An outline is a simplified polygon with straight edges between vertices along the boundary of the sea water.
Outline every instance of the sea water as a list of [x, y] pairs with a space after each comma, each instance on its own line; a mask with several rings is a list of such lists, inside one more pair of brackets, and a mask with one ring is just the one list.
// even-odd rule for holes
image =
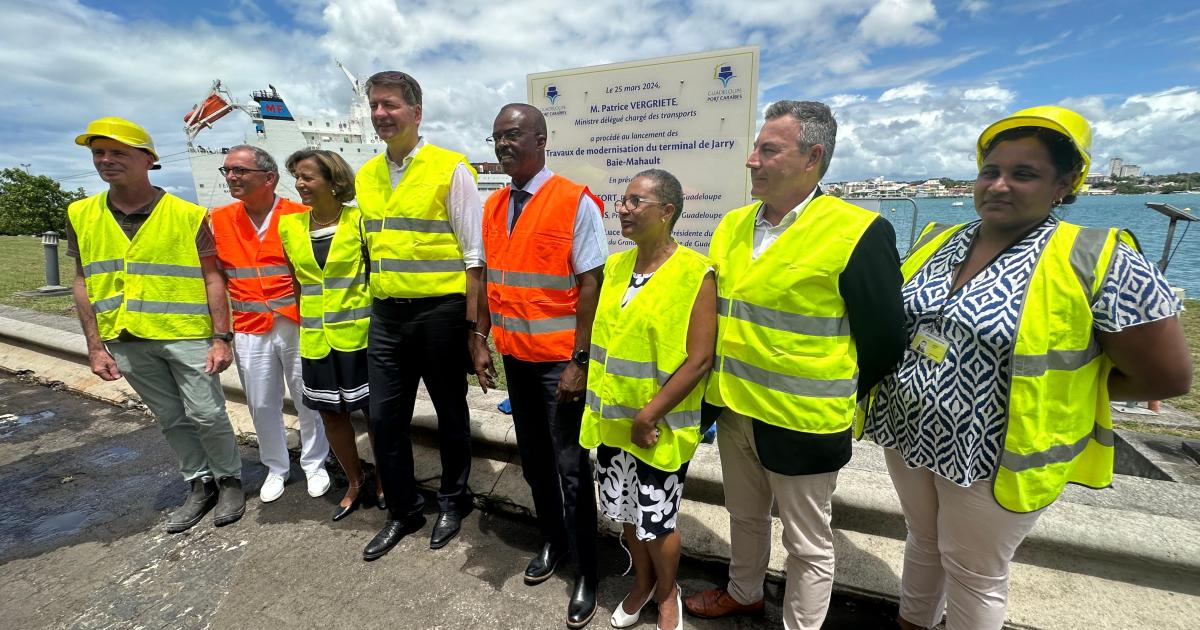
[[[1146, 206], [1147, 202], [1167, 203], [1181, 210], [1188, 208], [1200, 219], [1200, 194], [1169, 194], [1165, 195], [1134, 195], [1080, 196], [1074, 204], [1060, 207], [1055, 213], [1063, 220], [1090, 227], [1120, 227], [1130, 230], [1136, 237], [1148, 259], [1157, 265], [1162, 256], [1169, 221], [1165, 216]], [[1200, 221], [1188, 228], [1189, 222], [1180, 220], [1177, 224], [1174, 236], [1173, 255], [1170, 259], [1166, 275], [1172, 285], [1184, 289], [1190, 299], [1200, 298]], [[928, 222], [959, 223], [977, 219], [971, 198], [921, 198], [912, 200], [917, 204], [917, 232]], [[908, 201], [880, 200], [878, 208], [882, 215], [893, 223], [897, 234], [897, 246], [903, 255], [910, 243], [913, 208]], [[874, 200], [850, 200], [873, 209]], [[956, 202], [964, 204], [957, 207], [950, 205]]]

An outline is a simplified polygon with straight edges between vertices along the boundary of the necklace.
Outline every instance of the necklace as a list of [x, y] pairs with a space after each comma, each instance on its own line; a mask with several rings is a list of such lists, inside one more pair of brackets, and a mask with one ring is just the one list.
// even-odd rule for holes
[[330, 220], [326, 222], [323, 222], [318, 219], [314, 211], [310, 216], [310, 222], [315, 226], [323, 228], [334, 224], [339, 220], [342, 211], [342, 207], [339, 207], [337, 214]]

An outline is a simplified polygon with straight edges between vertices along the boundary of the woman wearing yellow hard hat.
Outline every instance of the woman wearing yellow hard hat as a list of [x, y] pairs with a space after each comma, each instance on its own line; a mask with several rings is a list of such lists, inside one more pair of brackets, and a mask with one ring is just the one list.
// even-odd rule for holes
[[1192, 368], [1177, 314], [1182, 307], [1157, 269], [1142, 256], [1131, 236], [1122, 230], [1086, 228], [1057, 220], [1051, 210], [1074, 201], [1090, 166], [1091, 127], [1079, 114], [1058, 106], [1026, 108], [987, 127], [978, 139], [974, 201], [979, 220], [959, 225], [928, 225], [903, 264], [903, 294], [910, 345], [897, 370], [877, 387], [865, 423], [865, 432], [882, 447], [908, 526], [898, 623], [905, 629], [934, 627], [946, 615], [949, 630], [1002, 628], [1005, 615], [1009, 562], [1041, 513], [1070, 482], [1101, 489], [1113, 479], [1113, 433], [1108, 399], [1143, 400], [1177, 396], [1189, 390]]

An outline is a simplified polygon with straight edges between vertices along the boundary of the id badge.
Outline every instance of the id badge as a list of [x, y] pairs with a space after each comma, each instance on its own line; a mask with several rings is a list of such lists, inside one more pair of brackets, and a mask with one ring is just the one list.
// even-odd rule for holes
[[925, 328], [920, 328], [915, 335], [910, 347], [920, 355], [936, 363], [940, 363], [944, 360], [949, 344], [945, 338]]

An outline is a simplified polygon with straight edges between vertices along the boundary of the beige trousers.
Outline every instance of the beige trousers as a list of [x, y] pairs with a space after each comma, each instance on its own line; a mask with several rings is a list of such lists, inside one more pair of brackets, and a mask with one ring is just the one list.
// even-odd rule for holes
[[1006, 610], [1009, 565], [1017, 547], [1033, 528], [1042, 511], [1019, 513], [1007, 511], [994, 500], [992, 480], [978, 480], [965, 489], [925, 468], [910, 469], [896, 450], [887, 448], [885, 459], [902, 507], [908, 531], [905, 550], [901, 590], [900, 616], [910, 622], [927, 628], [937, 625], [945, 612], [947, 630], [989, 630], [1002, 628]]
[[734, 599], [746, 605], [763, 599], [763, 586], [771, 549], [771, 506], [774, 499], [783, 525], [782, 542], [787, 553], [786, 570], [787, 579], [782, 612], [784, 627], [790, 630], [819, 630], [827, 614], [833, 584], [834, 566], [834, 549], [831, 525], [831, 498], [836, 486], [837, 472], [810, 475], [786, 476], [767, 471], [759, 461], [754, 441], [752, 420], [727, 409], [721, 417], [717, 440], [722, 464], [726, 507], [730, 514], [731, 548], [728, 591]]

